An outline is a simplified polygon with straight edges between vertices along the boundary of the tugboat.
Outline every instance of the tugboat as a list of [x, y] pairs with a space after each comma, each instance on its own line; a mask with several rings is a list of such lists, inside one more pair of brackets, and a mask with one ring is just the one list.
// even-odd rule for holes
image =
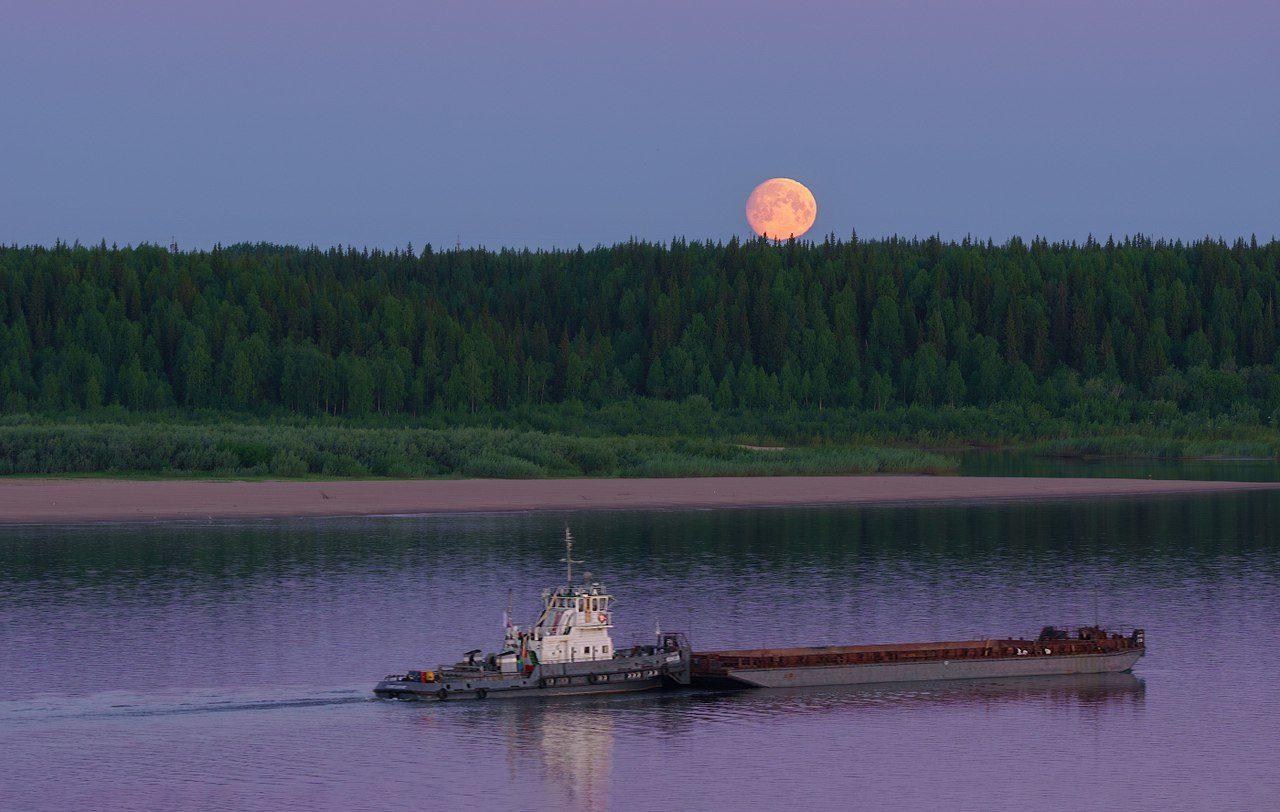
[[690, 683], [691, 649], [683, 633], [657, 631], [655, 644], [616, 649], [611, 638], [613, 598], [599, 582], [591, 582], [587, 574], [582, 584], [574, 584], [573, 565], [583, 562], [572, 559], [573, 537], [566, 527], [565, 544], [566, 584], [542, 591], [543, 606], [536, 622], [526, 630], [513, 623], [509, 611], [504, 616], [505, 633], [501, 651], [485, 655], [480, 648], [465, 653], [461, 661], [432, 670], [411, 670], [404, 674], [387, 676], [374, 687], [374, 694], [381, 698], [408, 700], [436, 700], [575, 695], [640, 691]]

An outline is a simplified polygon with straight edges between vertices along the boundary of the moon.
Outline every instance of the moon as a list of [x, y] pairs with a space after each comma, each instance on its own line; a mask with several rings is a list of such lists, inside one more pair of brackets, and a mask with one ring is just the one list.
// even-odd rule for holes
[[814, 196], [806, 186], [794, 179], [778, 177], [767, 180], [757, 185], [749, 195], [746, 205], [746, 219], [757, 235], [778, 239], [784, 239], [801, 236], [811, 228], [816, 218], [817, 206]]

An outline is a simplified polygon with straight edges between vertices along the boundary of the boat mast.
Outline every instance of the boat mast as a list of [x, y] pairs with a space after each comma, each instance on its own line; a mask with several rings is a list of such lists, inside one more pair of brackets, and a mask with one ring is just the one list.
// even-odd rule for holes
[[571, 589], [573, 584], [572, 567], [573, 563], [583, 563], [582, 561], [572, 559], [572, 552], [573, 542], [571, 533], [567, 525], [565, 531], [566, 557], [560, 560], [566, 564], [566, 570], [567, 584]]

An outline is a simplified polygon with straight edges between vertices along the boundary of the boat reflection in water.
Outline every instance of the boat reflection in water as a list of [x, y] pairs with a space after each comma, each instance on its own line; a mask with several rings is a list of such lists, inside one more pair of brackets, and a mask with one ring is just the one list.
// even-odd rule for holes
[[613, 721], [608, 714], [571, 713], [556, 714], [543, 720], [538, 733], [538, 751], [547, 776], [560, 785], [572, 806], [581, 809], [598, 809], [607, 807], [611, 782], [614, 741]]
[[698, 692], [689, 697], [704, 702], [707, 714], [731, 713], [739, 717], [745, 714], [770, 715], [865, 708], [888, 710], [952, 705], [957, 706], [989, 707], [1029, 702], [1045, 704], [1052, 707], [1075, 707], [1085, 710], [1094, 708], [1112, 710], [1117, 706], [1143, 707], [1146, 682], [1130, 672], [961, 680], [923, 681], [809, 688], [789, 688], [742, 692]]
[[527, 772], [537, 773], [539, 779], [529, 784], [531, 791], [540, 787], [555, 797], [527, 799], [534, 807], [551, 805], [568, 808], [591, 809], [608, 808], [612, 782], [615, 739], [615, 717], [634, 705], [618, 696], [571, 700], [547, 700], [516, 703], [492, 703], [482, 710], [467, 708], [468, 715], [484, 715], [483, 722], [478, 717], [471, 720], [469, 726], [482, 723], [503, 731], [507, 763], [511, 779], [520, 782]]
[[1021, 704], [1032, 717], [1064, 710], [1086, 716], [1141, 710], [1145, 699], [1145, 681], [1128, 673], [898, 683], [752, 691], [689, 690], [676, 693], [486, 704], [465, 706], [469, 729], [480, 723], [503, 731], [508, 767], [514, 781], [531, 771], [540, 777], [534, 784], [555, 796], [543, 799], [548, 803], [587, 809], [608, 807], [613, 790], [614, 758], [626, 758], [626, 752], [615, 753], [621, 742], [635, 743], [637, 733], [655, 734], [663, 740], [696, 742], [701, 732], [719, 725], [761, 727], [763, 731], [808, 714], [821, 715], [868, 712], [914, 714], [960, 710], [983, 714], [1001, 708], [1018, 712]]

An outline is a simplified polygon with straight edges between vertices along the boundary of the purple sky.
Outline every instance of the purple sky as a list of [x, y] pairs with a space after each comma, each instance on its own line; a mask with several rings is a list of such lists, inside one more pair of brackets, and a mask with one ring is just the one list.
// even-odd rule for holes
[[0, 0], [0, 242], [149, 241], [198, 246], [245, 240], [390, 246], [403, 244], [586, 245], [629, 238], [721, 238], [748, 233], [742, 205], [755, 183], [777, 174], [797, 178], [814, 190], [820, 209], [812, 235], [860, 233], [1064, 237], [1139, 231], [1166, 236], [1280, 234], [1280, 3], [1266, 2], [782, 2], [365, 2]]

